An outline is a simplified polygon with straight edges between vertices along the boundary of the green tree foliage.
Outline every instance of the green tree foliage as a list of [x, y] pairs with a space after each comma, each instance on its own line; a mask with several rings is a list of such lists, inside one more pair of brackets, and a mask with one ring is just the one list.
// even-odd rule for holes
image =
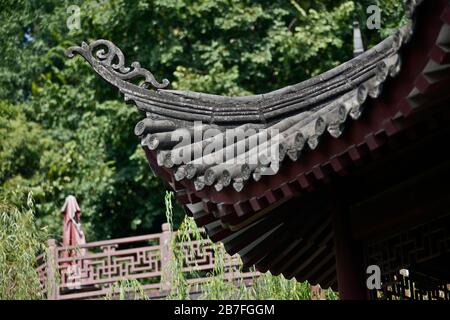
[[[125, 106], [116, 90], [103, 82], [82, 59], [67, 59], [63, 53], [68, 46], [100, 38], [111, 40], [119, 46], [127, 56], [128, 62], [139, 61], [159, 78], [168, 77], [174, 88], [233, 95], [260, 93], [298, 82], [328, 69], [352, 57], [352, 23], [355, 18], [364, 21], [365, 8], [371, 1], [324, 0], [320, 1], [287, 0], [110, 0], [63, 1], [49, 0], [0, 0], [0, 193], [8, 193], [12, 190], [24, 194], [32, 189], [36, 197], [36, 212], [38, 225], [48, 225], [52, 236], [60, 235], [60, 208], [67, 194], [74, 194], [79, 200], [88, 241], [158, 231], [164, 219], [164, 186], [149, 170], [143, 153], [133, 132], [134, 125], [141, 117], [133, 107]], [[368, 45], [373, 45], [401, 21], [401, 13], [396, 0], [377, 0], [382, 10], [382, 30], [364, 30]], [[80, 7], [80, 29], [68, 30], [67, 19], [71, 17], [67, 10], [72, 4]], [[179, 207], [174, 217], [181, 220]]]
[[28, 206], [19, 208], [10, 204], [4, 198], [0, 198], [0, 300], [23, 299], [41, 299], [42, 295], [39, 288], [39, 280], [37, 272], [35, 270], [37, 253], [43, 249], [42, 245], [43, 241], [43, 231], [37, 229], [34, 222], [33, 205], [33, 201], [30, 194], [28, 198]]

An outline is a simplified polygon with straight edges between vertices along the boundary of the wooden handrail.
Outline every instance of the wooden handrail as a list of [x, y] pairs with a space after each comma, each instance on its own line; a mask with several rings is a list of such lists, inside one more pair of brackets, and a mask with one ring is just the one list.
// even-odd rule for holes
[[[163, 225], [161, 233], [93, 242], [77, 246], [57, 246], [55, 240], [49, 239], [48, 244], [48, 253], [38, 256], [38, 266], [37, 270], [41, 281], [41, 289], [45, 291], [48, 299], [98, 298], [111, 291], [112, 285], [118, 281], [126, 279], [145, 280], [153, 284], [144, 286], [151, 296], [170, 292], [170, 265], [172, 258], [172, 241], [175, 232], [171, 232], [167, 225]], [[214, 255], [210, 250], [204, 250], [213, 244], [206, 238], [201, 240], [193, 240], [187, 245], [181, 242], [181, 248], [191, 247], [193, 251], [185, 255], [185, 265], [181, 268], [181, 272], [186, 273], [200, 272], [197, 276], [188, 280], [188, 284], [199, 284], [207, 280], [202, 276], [205, 272], [214, 270], [215, 266]], [[254, 272], [242, 272], [234, 270], [240, 268], [241, 262], [239, 258], [225, 254], [224, 266], [231, 269], [226, 278], [231, 281], [241, 279], [252, 279], [260, 273]], [[132, 244], [154, 240], [156, 244], [145, 244], [138, 246]], [[99, 253], [94, 248], [100, 248]], [[130, 249], [129, 244], [134, 245]]]

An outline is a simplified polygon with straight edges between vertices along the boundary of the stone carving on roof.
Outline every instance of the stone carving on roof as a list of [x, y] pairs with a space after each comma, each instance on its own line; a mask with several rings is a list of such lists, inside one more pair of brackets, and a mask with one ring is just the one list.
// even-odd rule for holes
[[[300, 162], [302, 153], [317, 148], [321, 138], [326, 132], [334, 138], [340, 138], [348, 119], [360, 119], [366, 99], [379, 97], [386, 79], [398, 75], [401, 65], [401, 49], [412, 37], [414, 8], [423, 1], [408, 1], [406, 10], [410, 22], [379, 44], [340, 66], [308, 80], [265, 94], [240, 97], [230, 97], [194, 92], [168, 89], [169, 81], [165, 78], [160, 84], [151, 72], [141, 67], [138, 62], [133, 62], [130, 68], [125, 66], [125, 59], [122, 51], [109, 41], [101, 40], [68, 49], [68, 56], [73, 57], [75, 53], [81, 54], [101, 77], [124, 93], [125, 100], [133, 102], [147, 116], [135, 126], [135, 134], [141, 138], [141, 144], [156, 152], [158, 165], [169, 169], [177, 182], [186, 179], [193, 180], [197, 192], [208, 186], [214, 186], [217, 192], [231, 186], [240, 193], [248, 180], [259, 181], [264, 174], [276, 174], [280, 164], [287, 159]], [[219, 140], [224, 141], [230, 129], [244, 131], [242, 135], [230, 143], [216, 144]], [[187, 136], [194, 137], [196, 132], [200, 132], [201, 139], [180, 144], [181, 137]], [[251, 139], [258, 139], [264, 134], [267, 141], [253, 145]], [[144, 77], [145, 81], [140, 86], [131, 81], [137, 77]], [[230, 152], [234, 152], [232, 157], [226, 157]]]
[[[110, 76], [113, 78], [118, 78], [124, 80], [131, 80], [140, 77], [144, 77], [145, 79], [140, 85], [141, 87], [146, 88], [152, 87], [158, 89], [169, 87], [169, 82], [167, 79], [163, 79], [162, 83], [159, 83], [151, 72], [141, 67], [139, 62], [131, 62], [131, 68], [125, 66], [125, 57], [121, 50], [111, 42], [106, 40], [97, 40], [89, 44], [83, 42], [81, 46], [75, 46], [68, 48], [66, 53], [68, 57], [73, 57], [75, 53], [81, 54], [102, 77]], [[100, 66], [104, 68], [104, 72], [100, 67]]]

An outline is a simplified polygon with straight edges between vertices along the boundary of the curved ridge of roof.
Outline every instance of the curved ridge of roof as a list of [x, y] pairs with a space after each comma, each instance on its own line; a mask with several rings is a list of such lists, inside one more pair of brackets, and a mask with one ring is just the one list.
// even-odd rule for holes
[[[141, 67], [138, 62], [131, 63], [131, 67], [125, 67], [125, 57], [121, 50], [110, 41], [101, 39], [88, 44], [83, 42], [81, 46], [69, 47], [66, 53], [69, 57], [73, 57], [75, 53], [82, 55], [99, 75], [108, 82], [119, 89], [124, 95], [127, 101], [134, 101], [141, 110], [148, 112], [156, 118], [167, 118], [177, 121], [200, 121], [232, 126], [236, 124], [249, 122], [256, 123], [264, 123], [276, 121], [280, 117], [315, 107], [318, 102], [337, 96], [351, 89], [358, 87], [374, 74], [377, 64], [391, 56], [396, 54], [406, 40], [410, 38], [412, 30], [412, 22], [377, 45], [358, 56], [326, 72], [305, 81], [267, 93], [252, 96], [232, 97], [190, 91], [168, 90], [169, 82], [166, 78], [160, 84], [155, 78], [151, 72]], [[408, 1], [407, 12], [413, 11], [420, 1]], [[144, 77], [145, 81], [139, 86], [130, 81], [138, 77]]]
[[[76, 53], [81, 54], [101, 77], [119, 89], [128, 101], [132, 102], [148, 116], [136, 125], [135, 134], [141, 137], [141, 144], [156, 152], [158, 165], [168, 168], [176, 181], [187, 179], [194, 181], [195, 188], [198, 192], [208, 186], [214, 186], [217, 192], [230, 185], [239, 193], [250, 178], [258, 182], [264, 174], [275, 174], [284, 159], [298, 160], [307, 147], [312, 150], [316, 149], [320, 138], [326, 131], [335, 138], [341, 136], [347, 118], [358, 119], [362, 112], [364, 103], [368, 97], [376, 98], [380, 95], [383, 83], [389, 78], [397, 75], [401, 68], [400, 49], [412, 38], [414, 9], [423, 1], [407, 1], [408, 24], [376, 46], [355, 58], [333, 69], [311, 79], [266, 94], [243, 97], [226, 97], [201, 93], [165, 89], [169, 84], [165, 78], [161, 83], [156, 80], [152, 73], [144, 69], [136, 61], [131, 64], [132, 69], [125, 66], [125, 58], [120, 49], [107, 40], [97, 40], [90, 44], [83, 43], [81, 47], [70, 47], [66, 53], [71, 57]], [[224, 141], [230, 128], [254, 133], [238, 137], [236, 143], [217, 145], [216, 141]], [[180, 137], [192, 137], [197, 134], [205, 138], [180, 145]], [[139, 86], [129, 81], [137, 77], [144, 77], [145, 81]], [[259, 140], [263, 134], [268, 140], [256, 146], [252, 144], [253, 139]], [[274, 147], [278, 159], [269, 159]], [[236, 154], [229, 159], [230, 152]]]

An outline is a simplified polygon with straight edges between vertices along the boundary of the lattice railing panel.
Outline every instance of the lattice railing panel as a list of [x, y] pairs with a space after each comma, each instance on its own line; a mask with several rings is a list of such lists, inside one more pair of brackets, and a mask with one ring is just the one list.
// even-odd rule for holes
[[[104, 296], [110, 291], [111, 286], [121, 280], [139, 280], [143, 285], [144, 289], [152, 291], [170, 290], [161, 284], [164, 273], [169, 269], [168, 264], [173, 253], [171, 247], [174, 234], [167, 230], [159, 234], [119, 239], [89, 243], [78, 247], [63, 247], [49, 246], [49, 252], [46, 259], [42, 255], [37, 271], [41, 280], [41, 290], [47, 292], [47, 296], [52, 299], [97, 298]], [[216, 267], [214, 249], [218, 250], [221, 254], [221, 262], [225, 272], [225, 276], [231, 281], [235, 279], [248, 279], [258, 276], [258, 272], [241, 272], [242, 263], [237, 255], [230, 257], [220, 245], [212, 243], [208, 238], [199, 240], [177, 243], [183, 254], [184, 260], [182, 271], [187, 275], [188, 283], [197, 284], [204, 282], [206, 274], [211, 272]], [[49, 281], [55, 284], [56, 290], [51, 291], [48, 286]], [[43, 260], [53, 260], [52, 264]]]
[[[379, 265], [382, 275], [382, 281], [383, 287], [375, 297], [375, 292], [371, 292], [372, 298], [396, 299], [440, 300], [438, 299], [450, 300], [448, 280], [450, 269], [447, 273], [440, 271], [427, 271], [430, 265], [440, 266], [449, 262], [450, 253], [450, 214], [419, 226], [414, 227], [402, 233], [368, 242], [365, 247], [366, 265]], [[399, 274], [400, 269], [409, 269], [409, 277]], [[435, 274], [426, 274], [431, 272]]]

